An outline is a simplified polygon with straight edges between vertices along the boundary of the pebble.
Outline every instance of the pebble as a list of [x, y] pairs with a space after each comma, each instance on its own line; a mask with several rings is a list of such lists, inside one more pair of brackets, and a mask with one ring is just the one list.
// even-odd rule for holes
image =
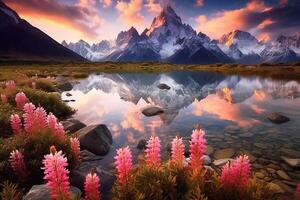
[[286, 174], [287, 173], [282, 170], [278, 170], [277, 173], [277, 175], [283, 179], [287, 180], [291, 180], [291, 178]]
[[213, 157], [216, 159], [231, 158], [233, 155], [234, 157], [235, 152], [233, 148], [228, 148], [224, 149], [218, 150], [214, 153]]

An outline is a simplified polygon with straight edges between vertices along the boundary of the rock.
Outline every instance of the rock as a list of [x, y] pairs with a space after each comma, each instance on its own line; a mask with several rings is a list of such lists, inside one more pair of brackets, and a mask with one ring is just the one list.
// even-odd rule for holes
[[206, 150], [206, 154], [209, 155], [213, 154], [214, 150], [214, 148], [212, 147], [213, 146], [207, 145]]
[[284, 161], [290, 166], [294, 168], [299, 168], [300, 166], [300, 159], [294, 159], [283, 156], [281, 157], [283, 160]]
[[61, 83], [57, 85], [57, 88], [62, 91], [69, 91], [73, 89], [73, 87], [71, 83], [69, 82], [63, 82], [65, 83]]
[[81, 151], [80, 152], [80, 157], [82, 162], [87, 161], [94, 161], [101, 160], [104, 158], [100, 156], [98, 156], [92, 153], [87, 150], [83, 150]]
[[284, 191], [280, 186], [273, 182], [269, 183], [267, 185], [271, 191], [272, 190], [275, 194], [283, 194], [284, 192]]
[[158, 88], [162, 90], [169, 90], [172, 88], [166, 84], [162, 83], [161, 83], [157, 85]]
[[70, 93], [66, 93], [67, 98], [68, 97], [72, 96], [72, 94]]
[[235, 160], [230, 158], [229, 158], [226, 158], [222, 159], [214, 160], [213, 164], [216, 166], [221, 166], [227, 163], [228, 162], [232, 162]]
[[152, 107], [147, 107], [142, 110], [142, 112], [145, 116], [149, 117], [158, 115], [164, 113], [164, 110], [160, 108], [155, 106], [150, 106]]
[[281, 115], [277, 113], [271, 113], [267, 118], [272, 122], [276, 124], [280, 124], [290, 121], [290, 119], [288, 117]]
[[218, 150], [214, 153], [213, 157], [216, 159], [231, 158], [233, 155], [234, 157], [235, 152], [233, 148], [225, 148], [227, 149]]
[[266, 167], [268, 168], [266, 168], [268, 172], [272, 174], [276, 173], [276, 170], [272, 168]]
[[[44, 185], [34, 185], [30, 190], [23, 198], [23, 200], [51, 200], [48, 187], [47, 188], [46, 184], [42, 184]], [[70, 189], [71, 195], [71, 199], [80, 199], [81, 195], [81, 190], [76, 187], [71, 186]]]
[[106, 170], [102, 168], [101, 167], [97, 162], [82, 162], [77, 168], [73, 170], [73, 171], [70, 175], [70, 184], [75, 185], [79, 188], [83, 190], [84, 188], [84, 184], [86, 175], [93, 169], [94, 169], [96, 174], [97, 174], [101, 181], [101, 188], [100, 186], [101, 192], [101, 199], [109, 199], [107, 196], [113, 185], [115, 180], [115, 176], [113, 174]]
[[111, 133], [107, 127], [105, 127], [107, 126], [102, 124], [100, 125], [94, 125], [85, 127], [81, 129], [74, 133], [78, 138], [79, 140], [81, 149], [83, 150], [85, 149], [97, 155], [103, 155], [107, 154], [109, 150], [112, 143], [112, 137]]
[[287, 180], [291, 180], [291, 178], [286, 174], [287, 173], [282, 170], [278, 170], [277, 172], [278, 176], [282, 178], [283, 179]]
[[262, 149], [266, 149], [269, 147], [265, 144], [261, 143], [254, 143], [254, 146]]
[[145, 139], [141, 139], [138, 143], [137, 145], [137, 149], [142, 150], [146, 149], [147, 141]]
[[203, 158], [203, 165], [210, 165], [212, 161], [211, 162], [211, 158], [207, 155], [204, 155]]
[[86, 125], [78, 120], [74, 119], [69, 119], [61, 122], [64, 127], [65, 131], [69, 131], [70, 133], [74, 133], [79, 130], [85, 127], [86, 127]]

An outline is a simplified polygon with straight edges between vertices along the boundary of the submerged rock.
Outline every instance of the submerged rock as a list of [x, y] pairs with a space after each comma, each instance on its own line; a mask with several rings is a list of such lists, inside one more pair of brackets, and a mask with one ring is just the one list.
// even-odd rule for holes
[[283, 179], [287, 180], [291, 180], [291, 179], [287, 174], [286, 172], [282, 170], [278, 170], [277, 173], [278, 176]]
[[65, 131], [69, 131], [70, 133], [74, 133], [79, 130], [85, 127], [86, 127], [86, 125], [78, 120], [72, 118], [61, 122], [64, 127]]
[[81, 149], [83, 150], [85, 149], [97, 155], [104, 155], [108, 153], [111, 145], [112, 143], [112, 137], [111, 133], [107, 127], [105, 127], [107, 126], [102, 124], [100, 125], [94, 125], [85, 127], [81, 129], [76, 132], [75, 133], [79, 140]]
[[285, 192], [280, 186], [273, 182], [269, 183], [267, 184], [269, 185], [267, 185], [271, 191], [272, 191], [276, 194], [281, 194]]
[[162, 83], [158, 84], [160, 85], [157, 85], [158, 88], [162, 90], [169, 90], [172, 88], [166, 84]]
[[281, 157], [283, 160], [284, 161], [290, 166], [294, 168], [299, 168], [300, 166], [300, 159], [296, 159], [290, 158], [283, 156]]
[[232, 158], [230, 157], [234, 156], [235, 152], [233, 148], [228, 148], [224, 149], [218, 150], [213, 154], [213, 156], [215, 159]]
[[224, 159], [219, 159], [214, 161], [213, 164], [216, 166], [221, 166], [227, 163], [228, 162], [233, 162], [234, 160], [235, 159], [227, 158], [222, 158]]
[[290, 121], [290, 119], [288, 117], [281, 115], [277, 113], [271, 113], [268, 117], [268, 119], [272, 122], [276, 124], [280, 124]]
[[[30, 190], [23, 198], [23, 200], [51, 200], [50, 193], [50, 191], [46, 185], [47, 184], [42, 184], [44, 185], [34, 185]], [[81, 195], [81, 190], [76, 187], [71, 186], [70, 189], [71, 195], [71, 199], [80, 199]]]
[[142, 110], [142, 112], [145, 116], [149, 117], [158, 115], [164, 113], [164, 110], [158, 107], [154, 106], [150, 107], [147, 107]]

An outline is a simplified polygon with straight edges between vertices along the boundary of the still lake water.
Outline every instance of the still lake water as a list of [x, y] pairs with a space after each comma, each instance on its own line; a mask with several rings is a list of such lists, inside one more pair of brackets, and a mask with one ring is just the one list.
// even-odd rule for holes
[[[140, 139], [148, 139], [152, 134], [160, 137], [163, 144], [169, 143], [174, 136], [179, 135], [185, 137], [189, 136], [198, 122], [206, 132], [206, 138], [210, 147], [215, 152], [221, 149], [231, 149], [234, 153], [233, 157], [242, 153], [251, 155], [253, 170], [261, 172], [264, 176], [260, 176], [263, 180], [276, 182], [287, 190], [292, 189], [300, 178], [300, 170], [291, 167], [282, 160], [282, 155], [291, 158], [300, 158], [300, 84], [295, 81], [277, 81], [255, 77], [228, 76], [206, 72], [197, 72], [180, 71], [160, 74], [108, 74], [92, 75], [74, 85], [73, 90], [69, 92], [73, 96], [67, 97], [65, 92], [62, 97], [65, 100], [75, 100], [75, 102], [68, 102], [70, 106], [78, 110], [74, 117], [89, 125], [102, 123], [107, 125], [113, 136], [113, 148], [104, 159], [107, 163], [111, 163], [116, 148], [129, 145], [134, 152], [138, 154], [136, 146]], [[150, 105], [162, 107], [166, 113], [153, 117], [145, 117], [140, 110]], [[266, 117], [274, 111], [290, 118], [289, 122], [279, 125], [271, 123]], [[170, 86], [171, 90], [162, 90], [157, 87], [161, 82]], [[277, 170], [283, 170], [289, 178], [278, 175]], [[210, 157], [214, 160], [215, 155], [213, 152]]]

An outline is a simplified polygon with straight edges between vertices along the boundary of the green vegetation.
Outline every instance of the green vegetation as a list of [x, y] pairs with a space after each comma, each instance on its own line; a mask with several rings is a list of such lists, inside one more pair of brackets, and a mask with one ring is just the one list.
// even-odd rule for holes
[[[21, 64], [20, 62], [12, 63], [14, 62], [0, 62], [0, 80], [8, 80], [13, 78], [17, 79], [15, 75], [21, 76], [25, 74], [28, 77], [38, 76], [39, 77], [51, 77], [62, 76], [72, 80], [86, 78], [89, 74], [93, 73], [97, 74], [102, 72], [107, 73], [160, 73], [181, 70], [185, 70], [208, 71], [226, 74], [249, 76], [257, 75], [262, 77], [280, 80], [295, 80], [300, 81], [300, 63], [284, 64], [274, 64], [264, 63], [257, 65], [227, 64], [196, 65], [179, 65], [167, 63], [149, 62], [142, 62], [138, 63], [128, 62], [122, 62], [116, 63], [112, 62], [94, 63], [59, 63], [41, 62], [35, 63], [25, 62]], [[38, 88], [47, 91], [52, 91], [53, 87], [47, 87], [48, 83], [42, 82]], [[21, 81], [23, 79], [17, 78]]]

